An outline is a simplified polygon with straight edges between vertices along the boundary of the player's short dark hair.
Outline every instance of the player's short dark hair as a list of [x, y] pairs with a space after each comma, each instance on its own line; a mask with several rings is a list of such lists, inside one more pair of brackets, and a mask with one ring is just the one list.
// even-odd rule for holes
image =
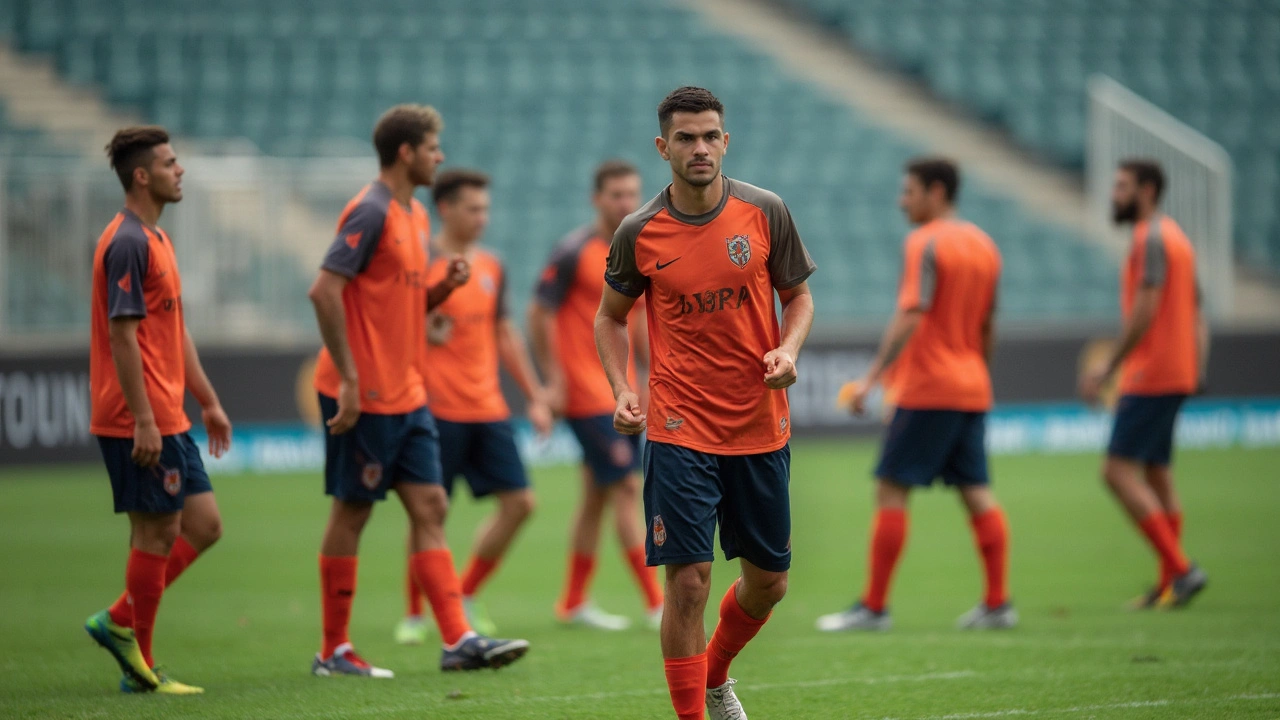
[[639, 171], [632, 163], [619, 159], [609, 159], [600, 164], [596, 169], [594, 175], [594, 191], [598, 193], [602, 191], [609, 180], [620, 177], [639, 176]]
[[927, 191], [935, 184], [941, 184], [947, 201], [953, 203], [957, 196], [960, 183], [959, 171], [956, 163], [948, 159], [939, 157], [923, 157], [910, 160], [905, 167], [906, 173], [917, 178]]
[[1126, 158], [1120, 162], [1120, 169], [1129, 172], [1134, 175], [1136, 181], [1139, 186], [1148, 185], [1153, 186], [1155, 191], [1155, 200], [1159, 201], [1165, 187], [1166, 181], [1165, 174], [1160, 163], [1154, 159], [1142, 158]]
[[104, 149], [125, 191], [129, 191], [133, 183], [133, 174], [135, 169], [149, 165], [153, 157], [153, 151], [156, 146], [170, 142], [170, 136], [163, 126], [133, 126], [119, 129]]
[[393, 106], [381, 116], [375, 125], [372, 139], [382, 168], [389, 167], [395, 163], [400, 147], [407, 142], [414, 149], [421, 145], [428, 134], [438, 134], [443, 130], [444, 124], [439, 112], [431, 106], [408, 104]]
[[665, 97], [659, 105], [657, 111], [661, 134], [664, 138], [669, 131], [672, 119], [675, 113], [679, 112], [692, 113], [701, 113], [709, 110], [714, 111], [723, 119], [725, 110], [723, 103], [708, 90], [700, 87], [692, 86], [684, 86], [673, 91]]
[[486, 174], [477, 170], [459, 168], [444, 171], [437, 175], [432, 188], [433, 201], [437, 205], [455, 200], [464, 188], [486, 189], [491, 181]]

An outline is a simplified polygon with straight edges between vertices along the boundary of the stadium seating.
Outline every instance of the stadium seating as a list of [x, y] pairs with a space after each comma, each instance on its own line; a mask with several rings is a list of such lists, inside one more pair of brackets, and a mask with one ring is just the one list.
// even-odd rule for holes
[[[20, 50], [51, 55], [67, 81], [101, 88], [107, 99], [190, 137], [213, 139], [247, 137], [268, 154], [324, 155], [333, 140], [366, 142], [373, 120], [384, 107], [403, 101], [430, 102], [442, 110], [448, 126], [443, 141], [449, 164], [480, 167], [494, 176], [494, 209], [489, 239], [512, 266], [512, 301], [519, 306], [530, 296], [535, 271], [559, 237], [588, 218], [591, 168], [603, 158], [622, 155], [644, 168], [647, 194], [655, 192], [669, 177], [653, 150], [656, 103], [679, 84], [706, 84], [726, 102], [733, 145], [725, 166], [730, 175], [773, 189], [786, 199], [821, 268], [813, 281], [821, 322], [838, 324], [881, 319], [891, 310], [900, 266], [900, 241], [907, 228], [895, 206], [902, 163], [920, 149], [784, 73], [774, 61], [738, 40], [717, 34], [687, 10], [642, 0], [548, 0], [536, 3], [513, 0], [208, 0], [200, 3], [163, 0], [17, 0], [11, 32]], [[1067, 232], [1030, 216], [1013, 201], [971, 182], [962, 191], [961, 212], [986, 227], [1006, 253], [1009, 271], [1002, 304], [1007, 316], [1026, 319], [1110, 317], [1116, 305], [1116, 260]], [[327, 201], [322, 210], [336, 216], [336, 201]]]
[[1280, 34], [1280, 0], [789, 0], [863, 49], [921, 76], [940, 96], [969, 107], [984, 118], [1003, 124], [1018, 141], [1067, 166], [1082, 165], [1085, 127], [1085, 83], [1092, 72], [1108, 74], [1222, 144], [1235, 160], [1235, 238], [1240, 264], [1280, 272], [1280, 215], [1275, 200], [1280, 194]]

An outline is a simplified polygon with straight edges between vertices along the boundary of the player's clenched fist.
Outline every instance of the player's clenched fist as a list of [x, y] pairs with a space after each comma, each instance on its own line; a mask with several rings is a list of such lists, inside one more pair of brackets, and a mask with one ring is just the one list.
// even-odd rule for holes
[[798, 377], [794, 359], [790, 353], [782, 349], [775, 349], [768, 352], [763, 358], [765, 373], [765, 385], [772, 389], [784, 389], [792, 385], [797, 381]]
[[464, 285], [468, 282], [471, 274], [471, 267], [468, 261], [463, 256], [456, 256], [450, 260], [450, 262], [447, 275], [444, 282], [449, 287], [455, 289]]
[[614, 415], [614, 428], [622, 434], [633, 435], [641, 434], [645, 427], [646, 416], [642, 409], [639, 398], [634, 392], [624, 391], [618, 395], [616, 409]]
[[360, 397], [358, 381], [345, 379], [341, 381], [338, 400], [338, 411], [327, 423], [330, 433], [334, 435], [341, 435], [351, 430], [357, 423], [360, 413]]

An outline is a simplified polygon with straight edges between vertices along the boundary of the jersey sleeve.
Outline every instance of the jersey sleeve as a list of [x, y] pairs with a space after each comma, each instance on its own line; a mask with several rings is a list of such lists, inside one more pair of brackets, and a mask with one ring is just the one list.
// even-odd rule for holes
[[797, 286], [809, 278], [817, 268], [801, 239], [790, 212], [784, 202], [775, 196], [771, 196], [770, 201], [763, 206], [768, 223], [770, 235], [770, 250], [768, 264], [772, 285], [779, 290], [786, 290]]
[[495, 318], [499, 321], [506, 319], [509, 315], [509, 309], [507, 293], [507, 280], [505, 264], [498, 262], [497, 267]]
[[351, 279], [365, 270], [376, 250], [384, 230], [386, 215], [385, 209], [380, 208], [372, 202], [362, 202], [352, 209], [343, 220], [322, 262], [322, 268]]
[[1160, 232], [1160, 225], [1159, 221], [1152, 221], [1137, 258], [1140, 265], [1141, 286], [1149, 288], [1157, 288], [1163, 286], [1167, 275], [1168, 262], [1165, 245]]
[[144, 318], [147, 314], [146, 303], [143, 286], [149, 262], [149, 250], [146, 238], [120, 236], [113, 240], [103, 255], [103, 270], [106, 274], [108, 298], [108, 318]]
[[932, 239], [910, 237], [906, 243], [903, 274], [898, 299], [898, 308], [902, 310], [918, 310], [927, 311], [931, 305], [937, 285], [936, 248]]
[[576, 276], [581, 247], [578, 243], [563, 244], [555, 250], [540, 276], [539, 281], [535, 289], [535, 299], [542, 306], [551, 310], [558, 310], [567, 297]]
[[637, 215], [631, 215], [623, 222], [615, 233], [610, 246], [604, 281], [616, 291], [631, 298], [639, 298], [649, 286], [649, 278], [640, 271], [636, 259], [636, 242], [643, 223], [636, 220]]

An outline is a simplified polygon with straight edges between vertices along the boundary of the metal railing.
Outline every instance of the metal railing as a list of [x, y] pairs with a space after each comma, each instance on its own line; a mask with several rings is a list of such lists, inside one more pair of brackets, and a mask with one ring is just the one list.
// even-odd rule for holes
[[1163, 164], [1168, 180], [1161, 205], [1164, 211], [1178, 222], [1196, 247], [1199, 277], [1211, 315], [1222, 317], [1231, 313], [1235, 277], [1232, 214], [1232, 165], [1229, 155], [1220, 145], [1107, 76], [1095, 75], [1089, 81], [1089, 120], [1087, 140], [1086, 177], [1087, 206], [1091, 217], [1100, 224], [1099, 231], [1108, 234], [1116, 232], [1109, 223], [1111, 190], [1115, 168], [1122, 158], [1137, 156], [1156, 159]]

